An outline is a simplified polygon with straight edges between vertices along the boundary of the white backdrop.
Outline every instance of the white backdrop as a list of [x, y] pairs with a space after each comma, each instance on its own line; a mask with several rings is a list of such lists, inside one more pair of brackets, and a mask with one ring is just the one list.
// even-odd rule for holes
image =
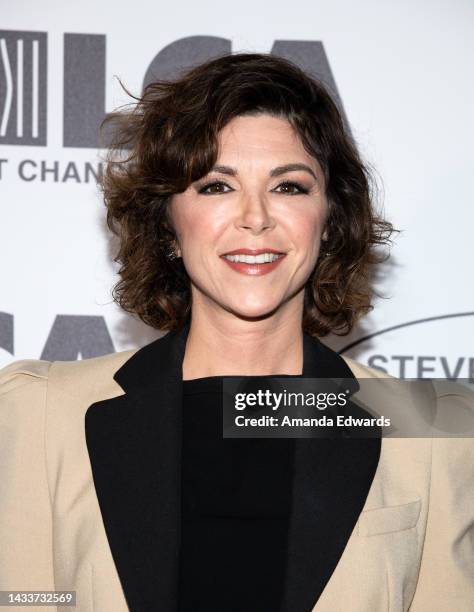
[[[99, 150], [91, 146], [66, 146], [63, 116], [68, 103], [64, 91], [73, 92], [74, 58], [64, 60], [67, 44], [65, 34], [100, 35], [89, 40], [105, 53], [104, 76], [105, 112], [127, 102], [116, 76], [135, 94], [139, 93], [148, 67], [156, 55], [174, 43], [179, 64], [179, 42], [192, 37], [216, 37], [229, 40], [233, 51], [270, 51], [275, 41], [321, 41], [351, 128], [365, 159], [376, 168], [383, 184], [385, 214], [403, 233], [395, 238], [391, 265], [386, 267], [377, 288], [389, 298], [375, 301], [375, 309], [349, 337], [324, 339], [329, 345], [371, 366], [382, 367], [395, 376], [474, 378], [474, 293], [472, 277], [474, 208], [472, 182], [474, 167], [472, 109], [474, 105], [472, 70], [474, 55], [474, 3], [469, 0], [368, 1], [331, 0], [260, 3], [245, 0], [228, 5], [209, 2], [168, 4], [149, 0], [129, 2], [83, 0], [79, 2], [0, 0], [0, 250], [1, 282], [0, 305], [0, 367], [17, 358], [75, 359], [142, 345], [161, 335], [123, 313], [111, 302], [110, 289], [117, 279], [112, 246], [104, 228], [104, 210], [94, 179], [84, 180], [86, 162], [97, 168]], [[91, 77], [100, 80], [100, 60]], [[82, 125], [68, 125], [80, 137]]]

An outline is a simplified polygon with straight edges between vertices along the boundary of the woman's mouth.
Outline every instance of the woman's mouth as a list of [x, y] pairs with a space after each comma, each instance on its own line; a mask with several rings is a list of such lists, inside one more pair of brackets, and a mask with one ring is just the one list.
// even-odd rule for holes
[[234, 270], [242, 274], [259, 276], [269, 273], [277, 268], [286, 254], [282, 253], [265, 252], [256, 255], [234, 254], [224, 255], [220, 257]]

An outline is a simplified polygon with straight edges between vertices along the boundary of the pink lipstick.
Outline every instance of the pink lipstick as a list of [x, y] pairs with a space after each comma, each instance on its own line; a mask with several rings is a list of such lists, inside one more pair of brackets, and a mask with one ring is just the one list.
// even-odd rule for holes
[[286, 254], [272, 248], [262, 248], [258, 249], [240, 248], [221, 255], [221, 258], [234, 270], [242, 274], [253, 276], [259, 276], [270, 273], [278, 267]]

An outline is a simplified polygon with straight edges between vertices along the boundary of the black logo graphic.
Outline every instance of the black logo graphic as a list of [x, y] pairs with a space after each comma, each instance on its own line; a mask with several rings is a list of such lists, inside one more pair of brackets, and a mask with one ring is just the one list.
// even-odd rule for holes
[[47, 138], [47, 34], [43, 32], [10, 31], [0, 30], [0, 144], [45, 146]]

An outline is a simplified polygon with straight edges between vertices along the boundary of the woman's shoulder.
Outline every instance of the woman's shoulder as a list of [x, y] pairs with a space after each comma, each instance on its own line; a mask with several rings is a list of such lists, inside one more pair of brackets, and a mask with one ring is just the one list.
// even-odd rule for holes
[[46, 392], [48, 376], [51, 362], [45, 360], [35, 359], [24, 359], [14, 361], [0, 369], [0, 397], [9, 397], [18, 395], [22, 396], [26, 393], [30, 393], [37, 394]]
[[358, 401], [374, 415], [378, 416], [383, 415], [388, 418], [400, 438], [415, 438], [425, 437], [442, 438], [454, 440], [467, 439], [465, 443], [474, 447], [474, 393], [472, 384], [468, 385], [466, 380], [450, 380], [438, 378], [424, 379], [401, 379], [343, 356], [345, 361], [359, 382]]
[[16, 360], [0, 369], [0, 395], [8, 393], [41, 393], [52, 385], [71, 395], [92, 390], [98, 391], [103, 388], [111, 387], [115, 390], [119, 389], [118, 385], [113, 379], [115, 372], [139, 349], [131, 349], [107, 354], [102, 356], [73, 361], [51, 361], [39, 359], [26, 359]]

